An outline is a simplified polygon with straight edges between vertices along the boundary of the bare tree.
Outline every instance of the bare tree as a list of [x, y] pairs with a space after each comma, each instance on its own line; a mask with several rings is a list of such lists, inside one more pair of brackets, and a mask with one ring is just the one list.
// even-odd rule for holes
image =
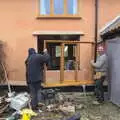
[[4, 41], [3, 43], [0, 39], [0, 83], [4, 83], [5, 81], [5, 72], [3, 68], [3, 65], [5, 65], [5, 58], [4, 45]]

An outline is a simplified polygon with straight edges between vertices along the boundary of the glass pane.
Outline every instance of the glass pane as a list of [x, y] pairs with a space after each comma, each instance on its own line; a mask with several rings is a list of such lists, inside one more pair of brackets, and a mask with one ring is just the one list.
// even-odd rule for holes
[[67, 57], [68, 55], [68, 46], [65, 46], [64, 49], [64, 57]]
[[54, 0], [54, 14], [64, 14], [64, 0]]
[[75, 57], [75, 48], [77, 47], [73, 46], [73, 57]]
[[[48, 49], [50, 55], [50, 59], [47, 69], [50, 70], [60, 70], [60, 55], [61, 54], [60, 50], [61, 52], [60, 45], [56, 44], [58, 45], [52, 43], [48, 43], [47, 45], [47, 49]], [[56, 58], [56, 56], [57, 56], [57, 57]]]
[[[60, 57], [61, 53], [61, 51], [60, 46], [56, 46], [56, 57]], [[64, 51], [64, 57], [68, 57], [68, 46], [65, 46]]]
[[60, 46], [56, 46], [56, 57], [60, 57], [61, 55], [61, 50]]
[[45, 15], [50, 14], [50, 0], [40, 0], [40, 13], [41, 15]]
[[76, 4], [78, 4], [78, 0], [67, 0], [67, 4], [68, 14], [77, 14], [78, 5]]
[[[75, 68], [75, 55], [74, 57], [75, 52], [75, 48], [76, 46], [72, 44], [68, 45], [66, 45], [64, 51], [64, 56], [65, 54], [64, 61], [65, 64], [64, 65], [65, 70], [74, 70]], [[66, 51], [66, 52], [65, 53], [65, 51]]]

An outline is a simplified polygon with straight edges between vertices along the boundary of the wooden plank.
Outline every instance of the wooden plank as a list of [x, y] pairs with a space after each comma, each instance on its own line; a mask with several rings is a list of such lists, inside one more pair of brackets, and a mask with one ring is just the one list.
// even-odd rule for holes
[[[94, 58], [94, 57], [95, 51], [94, 53], [95, 48], [95, 44], [92, 44], [91, 47], [91, 60], [95, 59]], [[90, 70], [91, 72], [91, 79], [94, 80], [94, 68], [92, 66]]]
[[[78, 82], [76, 82], [72, 80], [64, 80], [64, 82], [62, 83], [45, 83], [47, 84], [43, 83], [42, 86], [45, 87], [55, 87], [68, 86], [79, 86], [84, 84], [85, 85], [93, 85], [94, 83], [94, 81], [90, 80], [82, 80]], [[25, 81], [20, 81], [11, 80], [8, 82], [12, 85], [17, 86], [19, 85], [20, 86], [26, 86], [26, 81], [24, 80]], [[3, 85], [7, 85], [7, 83], [3, 83], [5, 84], [1, 84]]]
[[61, 51], [60, 64], [60, 83], [63, 83], [64, 79], [64, 43], [62, 43], [61, 46]]
[[64, 41], [65, 45], [67, 42], [67, 44], [71, 44], [74, 43], [72, 44], [79, 43], [90, 44], [94, 44], [94, 42], [86, 41], [68, 41], [58, 40], [54, 41], [56, 40], [46, 40], [46, 42], [55, 43], [63, 43]]
[[80, 65], [80, 44], [78, 42], [78, 67], [79, 71], [81, 66]]
[[[43, 79], [43, 83], [46, 84], [46, 74], [47, 68], [45, 64], [44, 63], [44, 68]], [[44, 41], [44, 49], [46, 49], [46, 44], [47, 44], [45, 40]]]
[[67, 80], [62, 83], [52, 83], [46, 84], [42, 84], [43, 87], [60, 87], [73, 86], [87, 85], [93, 85], [94, 83], [94, 81], [88, 80], [84, 81], [82, 80], [78, 82], [76, 82], [72, 80], [72, 81]]
[[76, 44], [75, 55], [75, 80], [77, 83], [78, 79], [78, 44]]

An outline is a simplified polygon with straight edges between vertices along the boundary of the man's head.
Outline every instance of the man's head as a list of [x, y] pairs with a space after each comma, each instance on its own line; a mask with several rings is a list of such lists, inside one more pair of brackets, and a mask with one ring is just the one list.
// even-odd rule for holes
[[100, 55], [104, 54], [104, 50], [103, 46], [99, 46], [97, 49], [97, 50]]
[[29, 56], [36, 53], [35, 49], [33, 48], [29, 48], [28, 51]]

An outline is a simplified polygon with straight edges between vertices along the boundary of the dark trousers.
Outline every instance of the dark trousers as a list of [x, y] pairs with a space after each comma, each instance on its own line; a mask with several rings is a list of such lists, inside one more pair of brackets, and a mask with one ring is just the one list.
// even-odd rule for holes
[[28, 84], [29, 89], [31, 97], [31, 105], [34, 110], [38, 105], [39, 102], [41, 98], [41, 82], [37, 82], [37, 83]]
[[101, 79], [97, 79], [95, 82], [95, 94], [97, 98], [97, 100], [101, 102], [104, 101], [104, 92], [103, 83], [105, 79], [105, 77], [101, 77]]

